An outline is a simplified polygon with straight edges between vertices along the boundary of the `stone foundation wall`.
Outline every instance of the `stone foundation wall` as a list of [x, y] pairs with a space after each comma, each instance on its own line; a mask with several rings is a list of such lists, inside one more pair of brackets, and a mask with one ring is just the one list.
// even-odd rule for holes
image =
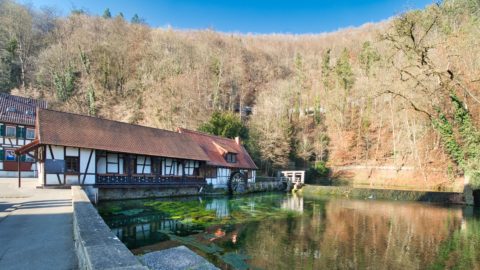
[[271, 182], [264, 182], [248, 183], [248, 191], [246, 192], [259, 192], [278, 191], [283, 191], [287, 188], [285, 183], [277, 181], [273, 181]]
[[463, 192], [443, 192], [421, 191], [411, 191], [388, 189], [379, 189], [357, 188], [342, 186], [337, 187], [333, 186], [317, 186], [307, 185], [302, 188], [302, 193], [307, 196], [334, 196], [355, 199], [368, 199], [387, 200], [410, 201], [419, 201], [437, 203], [460, 204], [465, 204], [465, 198]]
[[98, 200], [109, 200], [132, 199], [150, 198], [161, 197], [185, 196], [194, 195], [199, 195], [200, 189], [195, 187], [180, 187], [176, 188], [154, 187], [137, 187], [133, 188], [98, 188]]

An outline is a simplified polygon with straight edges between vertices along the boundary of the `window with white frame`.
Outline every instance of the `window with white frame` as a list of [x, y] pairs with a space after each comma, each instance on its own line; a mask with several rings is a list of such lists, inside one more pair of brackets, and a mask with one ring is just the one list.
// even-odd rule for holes
[[35, 137], [35, 130], [31, 128], [27, 128], [26, 131], [26, 139], [34, 139]]
[[6, 126], [6, 133], [5, 133], [6, 135], [4, 136], [9, 137], [16, 137], [16, 127], [14, 126]]

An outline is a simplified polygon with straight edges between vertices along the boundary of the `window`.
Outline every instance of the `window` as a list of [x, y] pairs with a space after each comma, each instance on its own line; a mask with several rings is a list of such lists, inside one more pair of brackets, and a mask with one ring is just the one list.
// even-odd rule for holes
[[119, 158], [118, 154], [114, 153], [107, 153], [107, 173], [119, 173]]
[[137, 157], [134, 155], [125, 155], [124, 162], [124, 173], [127, 174], [136, 174], [137, 164]]
[[5, 160], [8, 161], [15, 161], [16, 159], [16, 155], [13, 149], [9, 149], [5, 150]]
[[184, 163], [184, 169], [185, 175], [190, 176], [198, 176], [198, 172], [199, 162], [197, 161], [187, 161], [185, 162]]
[[21, 139], [25, 138], [26, 134], [25, 135], [26, 131], [26, 128], [22, 126], [17, 126], [16, 134], [17, 138], [23, 138]]
[[162, 163], [161, 165], [161, 159], [159, 158], [152, 158], [152, 174], [157, 174], [161, 175], [162, 172], [161, 167]]
[[230, 163], [236, 163], [236, 154], [232, 153], [227, 153], [226, 158], [227, 162]]
[[16, 127], [14, 126], [6, 126], [6, 135], [4, 136], [9, 137], [15, 137], [16, 135]]
[[69, 156], [65, 157], [65, 169], [67, 173], [79, 173], [79, 158], [77, 157], [67, 157]]
[[34, 139], [35, 137], [35, 130], [30, 128], [27, 128], [26, 131], [26, 139]]
[[176, 173], [177, 166], [176, 165], [177, 161], [173, 159], [168, 158], [166, 159], [165, 160], [165, 170], [164, 175], [175, 175]]

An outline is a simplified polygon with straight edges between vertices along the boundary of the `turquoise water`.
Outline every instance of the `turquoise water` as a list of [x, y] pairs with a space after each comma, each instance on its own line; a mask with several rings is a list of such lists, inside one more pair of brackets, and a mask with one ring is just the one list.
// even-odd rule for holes
[[99, 212], [112, 230], [136, 255], [184, 244], [222, 269], [480, 269], [480, 214], [478, 209], [435, 205], [420, 203], [364, 200], [349, 200], [330, 198], [310, 198], [276, 193], [246, 196], [205, 198], [198, 197], [101, 202], [98, 206]]

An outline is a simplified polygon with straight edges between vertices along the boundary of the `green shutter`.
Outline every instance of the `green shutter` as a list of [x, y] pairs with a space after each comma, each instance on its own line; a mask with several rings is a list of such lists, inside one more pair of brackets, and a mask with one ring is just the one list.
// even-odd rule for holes
[[17, 126], [16, 129], [16, 136], [17, 138], [21, 138], [21, 136], [22, 132], [21, 127]]
[[22, 155], [21, 156], [20, 162], [21, 160], [21, 162], [25, 162], [26, 160], [26, 154]]
[[0, 134], [1, 136], [5, 136], [5, 130], [6, 128], [4, 124], [1, 124], [0, 127]]
[[22, 137], [25, 138], [26, 138], [26, 134], [27, 130], [25, 126], [22, 130], [23, 130], [23, 132]]
[[0, 149], [0, 159], [1, 161], [5, 160], [5, 154], [4, 149]]

